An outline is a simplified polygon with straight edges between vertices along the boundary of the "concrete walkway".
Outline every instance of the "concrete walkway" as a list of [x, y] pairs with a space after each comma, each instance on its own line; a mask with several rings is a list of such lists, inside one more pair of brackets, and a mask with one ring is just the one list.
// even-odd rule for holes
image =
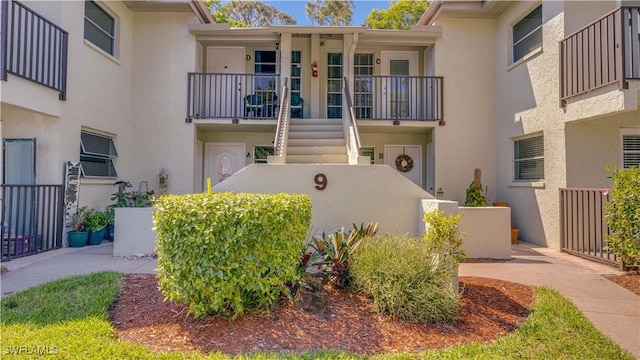
[[[479, 263], [461, 263], [460, 276], [471, 276], [495, 278], [530, 285], [551, 287], [570, 299], [598, 329], [640, 359], [640, 297], [608, 280], [604, 276], [623, 274], [615, 268], [599, 264], [552, 250], [524, 243], [512, 246], [512, 260], [505, 262]], [[126, 273], [155, 273], [156, 261], [152, 259], [125, 260], [113, 258], [113, 243], [106, 243], [101, 245], [78, 248], [67, 248], [56, 250], [3, 263], [10, 271], [0, 277], [0, 289], [2, 296], [15, 292], [52, 280], [78, 274], [85, 274], [98, 271], [111, 270]]]

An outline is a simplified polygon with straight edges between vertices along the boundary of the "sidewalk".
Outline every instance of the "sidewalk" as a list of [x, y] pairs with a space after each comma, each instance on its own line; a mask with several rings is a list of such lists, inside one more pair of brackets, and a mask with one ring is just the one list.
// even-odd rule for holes
[[555, 289], [577, 306], [582, 312], [599, 330], [640, 359], [640, 297], [620, 286], [606, 279], [605, 276], [624, 274], [613, 267], [593, 262], [543, 247], [521, 242], [517, 245], [512, 245], [512, 261], [488, 263], [467, 263], [461, 264], [459, 275], [493, 278], [534, 286], [545, 286]]
[[[608, 280], [603, 276], [623, 274], [617, 269], [545, 248], [526, 243], [512, 245], [512, 260], [504, 262], [478, 263], [461, 263], [459, 275], [495, 278], [535, 286], [547, 286], [555, 289], [572, 301], [599, 330], [640, 359], [640, 297]], [[106, 243], [101, 245], [78, 248], [65, 248], [2, 263], [10, 270], [0, 277], [0, 291], [2, 296], [53, 280], [73, 275], [109, 270], [127, 273], [155, 273], [156, 261], [152, 259], [143, 259], [129, 260], [113, 258], [113, 243]]]

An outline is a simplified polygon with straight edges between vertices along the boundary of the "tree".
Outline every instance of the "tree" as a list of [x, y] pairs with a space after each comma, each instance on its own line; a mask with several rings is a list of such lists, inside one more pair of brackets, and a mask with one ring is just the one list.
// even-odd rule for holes
[[423, 0], [400, 0], [396, 1], [391, 1], [391, 5], [385, 10], [373, 9], [370, 13], [364, 23], [374, 29], [385, 29], [408, 30], [410, 26], [416, 24], [424, 13], [429, 5], [429, 1]]
[[229, 18], [221, 9], [222, 5], [221, 0], [203, 0], [213, 18], [214, 22], [219, 23], [227, 23], [235, 27], [249, 27], [249, 25], [243, 23]]
[[[271, 25], [293, 25], [297, 22], [290, 14], [280, 11], [272, 5], [265, 4], [259, 1], [239, 1], [230, 1], [224, 5], [218, 7], [213, 15], [215, 21], [216, 15], [224, 19], [226, 17], [229, 21], [225, 21], [235, 26], [233, 22], [240, 23], [250, 27], [265, 27]], [[221, 0], [209, 0], [216, 4]]]
[[351, 25], [351, 20], [354, 4], [352, 0], [315, 0], [312, 2], [307, 2], [305, 5], [305, 9], [308, 19], [315, 25], [330, 25], [334, 26], [347, 25]]

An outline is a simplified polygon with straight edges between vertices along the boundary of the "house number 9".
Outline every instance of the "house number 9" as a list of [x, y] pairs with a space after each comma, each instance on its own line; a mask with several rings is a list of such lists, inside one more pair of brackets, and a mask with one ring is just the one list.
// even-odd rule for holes
[[322, 190], [326, 189], [328, 181], [326, 175], [322, 174], [316, 174], [314, 178], [314, 181], [316, 185], [315, 188], [318, 190]]

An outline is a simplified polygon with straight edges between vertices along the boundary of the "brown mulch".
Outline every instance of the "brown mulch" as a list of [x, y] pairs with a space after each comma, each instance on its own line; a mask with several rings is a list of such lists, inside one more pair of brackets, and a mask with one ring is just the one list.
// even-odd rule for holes
[[609, 280], [614, 282], [639, 296], [640, 296], [640, 271], [636, 271], [621, 275], [608, 277]]
[[233, 320], [217, 316], [195, 319], [187, 314], [186, 305], [177, 305], [164, 300], [157, 288], [157, 278], [152, 275], [127, 275], [124, 279], [123, 289], [111, 311], [110, 317], [121, 339], [143, 344], [155, 351], [219, 351], [230, 354], [236, 354], [260, 351], [291, 352], [325, 349], [339, 349], [354, 353], [369, 354], [396, 351], [417, 351], [450, 346], [473, 341], [492, 341], [516, 329], [527, 317], [533, 300], [532, 290], [526, 286], [500, 280], [470, 277], [460, 277], [460, 286], [463, 291], [458, 321], [450, 324], [418, 324], [393, 320], [376, 314], [373, 309], [372, 301], [360, 294], [327, 286], [328, 306], [324, 313], [314, 314], [305, 312], [286, 300], [281, 300], [273, 312], [266, 314], [247, 314]]

